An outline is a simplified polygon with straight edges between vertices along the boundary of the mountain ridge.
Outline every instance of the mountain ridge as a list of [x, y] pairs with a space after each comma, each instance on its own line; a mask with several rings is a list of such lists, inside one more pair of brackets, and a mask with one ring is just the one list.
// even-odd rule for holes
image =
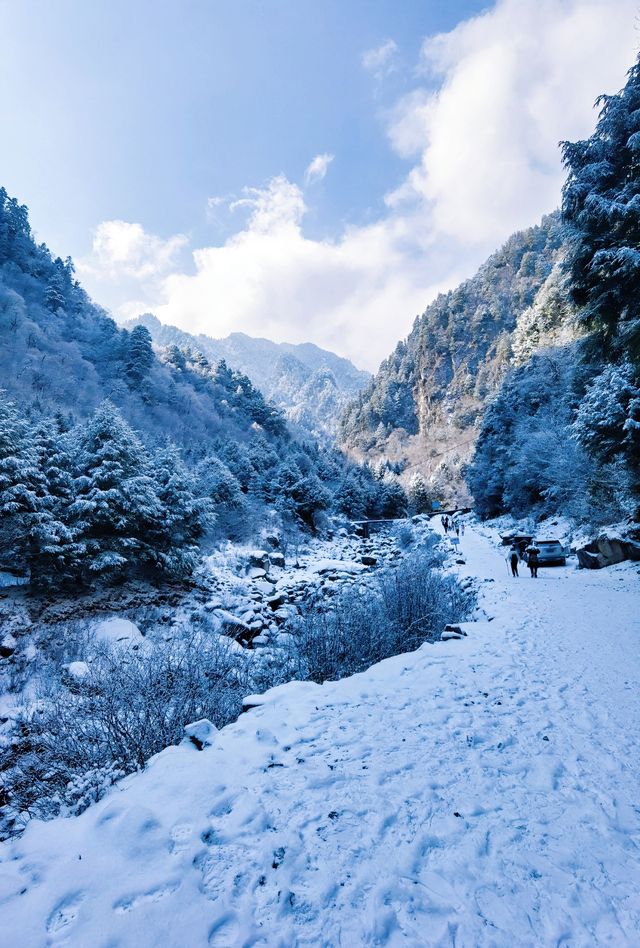
[[145, 313], [123, 324], [129, 329], [141, 324], [150, 332], [155, 344], [162, 347], [174, 345], [196, 349], [212, 362], [225, 361], [233, 368], [247, 375], [255, 386], [263, 392], [266, 398], [280, 408], [291, 423], [324, 439], [332, 438], [336, 431], [340, 415], [348, 402], [359, 393], [371, 378], [370, 373], [357, 368], [351, 361], [313, 343], [277, 343], [264, 337], [254, 337], [238, 331], [218, 339], [202, 334], [193, 334], [172, 325], [164, 324], [152, 313]]
[[[416, 320], [407, 338], [399, 342], [372, 380], [344, 412], [338, 432], [338, 443], [357, 457], [373, 461], [383, 459], [429, 478], [437, 495], [468, 501], [461, 470], [471, 455], [486, 406], [496, 394], [514, 359], [514, 341], [522, 359], [527, 356], [527, 341], [536, 326], [539, 346], [570, 323], [570, 314], [564, 310], [552, 290], [559, 280], [563, 238], [560, 216], [558, 211], [543, 218], [540, 224], [512, 235], [478, 270], [474, 276], [447, 293], [439, 295]], [[546, 286], [546, 322], [536, 310], [537, 297]]]

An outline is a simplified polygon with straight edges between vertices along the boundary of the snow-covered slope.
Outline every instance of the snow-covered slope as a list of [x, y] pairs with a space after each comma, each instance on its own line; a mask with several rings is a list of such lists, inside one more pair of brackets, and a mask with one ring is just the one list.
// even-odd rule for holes
[[541, 570], [539, 580], [509, 578], [503, 556], [479, 533], [468, 530], [461, 542], [467, 561], [461, 570], [483, 579], [483, 606], [494, 620], [467, 626], [469, 636], [391, 659], [356, 677], [320, 687], [306, 682], [284, 685], [222, 732], [200, 753], [191, 744], [168, 749], [77, 819], [31, 824], [21, 840], [2, 846], [0, 868], [1, 944], [25, 947], [44, 945], [111, 946], [359, 945], [363, 944], [468, 946], [637, 945], [640, 940], [640, 828], [639, 805], [640, 663], [638, 645], [637, 568], [624, 565], [596, 573], [579, 572], [572, 567]]

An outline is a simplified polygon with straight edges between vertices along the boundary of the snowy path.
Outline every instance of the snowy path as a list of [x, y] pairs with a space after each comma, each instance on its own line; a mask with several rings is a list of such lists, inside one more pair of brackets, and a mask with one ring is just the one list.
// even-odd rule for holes
[[219, 735], [215, 746], [200, 753], [184, 746], [158, 755], [144, 774], [127, 779], [116, 792], [75, 820], [32, 825], [21, 840], [2, 849], [0, 866], [0, 944], [17, 948], [45, 945], [100, 946], [314, 945], [571, 946], [640, 944], [640, 633], [637, 570], [625, 566], [593, 574], [566, 569], [540, 570], [540, 579], [509, 580], [503, 557], [480, 534], [468, 532], [463, 541], [468, 573], [485, 578], [483, 606], [495, 621], [477, 624], [465, 641], [442, 643], [384, 662], [364, 674], [324, 687], [294, 684], [278, 690], [271, 703], [246, 715]]

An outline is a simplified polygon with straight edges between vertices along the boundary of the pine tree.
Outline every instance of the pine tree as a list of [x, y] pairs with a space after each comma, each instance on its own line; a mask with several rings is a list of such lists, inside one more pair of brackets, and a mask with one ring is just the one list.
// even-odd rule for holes
[[28, 423], [20, 414], [16, 406], [6, 397], [5, 393], [0, 392], [0, 561], [3, 567], [13, 570], [22, 570], [29, 567], [32, 541], [31, 534], [46, 507], [46, 483], [38, 463], [38, 456]]
[[141, 382], [148, 374], [154, 360], [151, 335], [146, 327], [138, 324], [130, 333], [128, 339], [126, 365], [126, 372], [127, 378], [132, 386], [139, 386]]
[[432, 508], [433, 493], [428, 486], [423, 476], [419, 472], [415, 472], [410, 478], [407, 491], [407, 498], [412, 511], [417, 514], [430, 512]]
[[640, 58], [629, 71], [626, 86], [616, 95], [599, 97], [600, 115], [594, 134], [585, 141], [562, 143], [564, 163], [570, 172], [563, 193], [563, 216], [570, 229], [568, 264], [571, 276], [572, 299], [582, 308], [582, 320], [600, 332], [607, 345], [619, 343], [636, 361], [640, 360]]
[[84, 548], [76, 539], [71, 524], [71, 507], [75, 499], [75, 482], [73, 476], [73, 462], [66, 448], [66, 437], [55, 422], [44, 421], [35, 429], [33, 442], [38, 459], [38, 466], [44, 478], [46, 493], [33, 520], [30, 532], [29, 559], [32, 583], [36, 585], [58, 587], [76, 578], [81, 571]]
[[163, 449], [156, 453], [154, 461], [155, 476], [158, 487], [158, 498], [164, 509], [164, 515], [154, 525], [147, 539], [153, 546], [160, 570], [174, 576], [185, 576], [192, 572], [197, 560], [197, 542], [202, 536], [206, 527], [214, 523], [214, 506], [209, 498], [201, 496], [196, 476], [187, 469], [175, 444], [168, 442]]
[[84, 577], [112, 578], [125, 575], [142, 567], [157, 567], [158, 559], [149, 540], [166, 513], [158, 495], [158, 486], [152, 475], [147, 451], [113, 404], [104, 401], [89, 422], [78, 431], [76, 448], [79, 456], [79, 475], [76, 480], [77, 498], [70, 509], [77, 538], [84, 544], [86, 551]]
[[243, 508], [245, 496], [238, 480], [224, 463], [218, 458], [209, 454], [198, 466], [197, 472], [200, 492], [211, 499], [214, 509], [223, 508], [230, 510], [239, 510]]

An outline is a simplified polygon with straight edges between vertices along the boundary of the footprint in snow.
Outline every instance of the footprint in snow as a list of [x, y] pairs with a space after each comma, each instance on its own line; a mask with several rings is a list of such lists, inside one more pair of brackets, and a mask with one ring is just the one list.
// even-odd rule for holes
[[118, 914], [123, 914], [136, 909], [143, 905], [159, 901], [177, 890], [180, 885], [180, 881], [176, 880], [154, 888], [146, 892], [139, 893], [124, 897], [118, 900], [113, 906], [113, 910]]
[[84, 901], [84, 895], [81, 891], [68, 895], [56, 904], [49, 916], [46, 925], [47, 932], [51, 935], [64, 934], [67, 928], [74, 923], [78, 916], [81, 903]]

